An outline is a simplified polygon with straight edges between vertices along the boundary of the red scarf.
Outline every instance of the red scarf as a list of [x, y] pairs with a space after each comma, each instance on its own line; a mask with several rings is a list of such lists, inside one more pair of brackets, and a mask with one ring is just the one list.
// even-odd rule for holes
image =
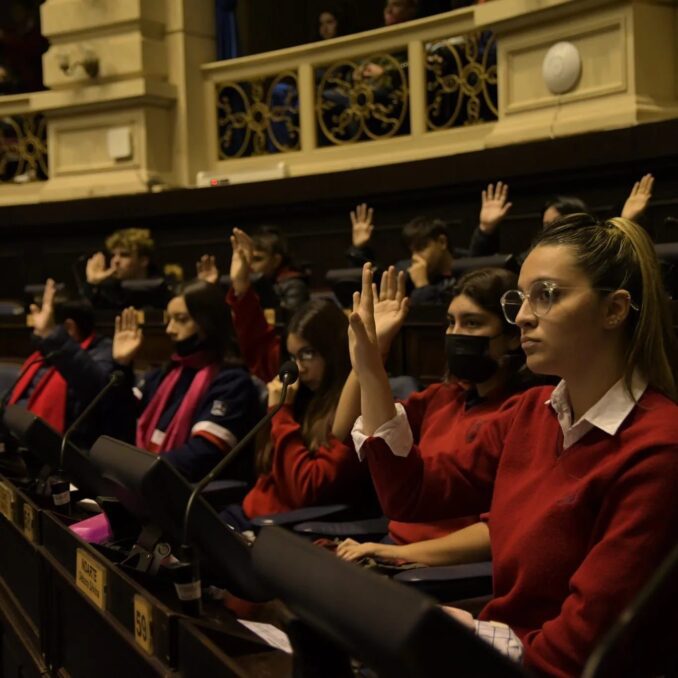
[[[66, 428], [66, 409], [68, 385], [56, 368], [50, 367], [41, 378], [33, 390], [28, 400], [27, 409], [45, 421], [62, 435]], [[34, 360], [38, 361], [30, 367], [18, 382], [14, 388], [8, 404], [13, 404], [20, 400], [23, 394], [30, 385], [38, 371], [45, 365], [44, 361], [39, 361], [42, 356], [41, 352], [34, 352], [26, 361], [22, 369]], [[86, 351], [94, 340], [94, 333], [80, 343], [80, 348]]]
[[[220, 369], [220, 365], [214, 362], [212, 355], [202, 352], [185, 357], [173, 356], [172, 361], [176, 363], [162, 381], [137, 423], [136, 446], [157, 453], [162, 453], [185, 444], [189, 437], [195, 412], [214, 378]], [[199, 369], [166, 431], [162, 432], [157, 429], [158, 423], [162, 415], [166, 410], [172, 394], [183, 372], [186, 367]]]

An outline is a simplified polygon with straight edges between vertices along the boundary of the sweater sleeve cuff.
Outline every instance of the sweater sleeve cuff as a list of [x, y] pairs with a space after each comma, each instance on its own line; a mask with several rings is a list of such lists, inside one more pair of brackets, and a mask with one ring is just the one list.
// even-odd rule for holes
[[475, 630], [475, 634], [491, 645], [495, 650], [517, 662], [522, 662], [523, 652], [524, 648], [522, 643], [511, 628], [505, 624], [499, 622], [474, 620]]
[[356, 451], [360, 460], [364, 459], [363, 445], [371, 438], [382, 438], [393, 454], [400, 457], [407, 457], [413, 445], [413, 436], [405, 409], [401, 403], [395, 403], [396, 415], [391, 419], [380, 426], [370, 437], [363, 432], [363, 416], [358, 417], [352, 429], [352, 437]]

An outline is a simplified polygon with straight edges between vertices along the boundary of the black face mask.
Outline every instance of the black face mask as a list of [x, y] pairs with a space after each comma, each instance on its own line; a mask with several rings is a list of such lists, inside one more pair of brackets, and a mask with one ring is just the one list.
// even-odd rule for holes
[[476, 384], [483, 383], [495, 375], [499, 367], [498, 363], [489, 353], [489, 341], [499, 335], [493, 337], [472, 335], [446, 334], [445, 341], [448, 368], [451, 375], [458, 379]]
[[183, 358], [206, 348], [205, 342], [200, 338], [198, 332], [185, 339], [174, 342], [176, 354]]

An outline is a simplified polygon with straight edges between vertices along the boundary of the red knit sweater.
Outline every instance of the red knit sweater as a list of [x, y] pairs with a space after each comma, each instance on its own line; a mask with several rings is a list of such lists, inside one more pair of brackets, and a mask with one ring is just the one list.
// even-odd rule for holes
[[[388, 516], [428, 520], [490, 510], [490, 530], [494, 567], [494, 598], [481, 613], [482, 619], [506, 622], [519, 635], [525, 646], [525, 663], [536, 671], [555, 676], [578, 676], [594, 645], [674, 545], [678, 532], [678, 407], [653, 389], [648, 389], [613, 437], [595, 428], [564, 452], [562, 431], [552, 408], [545, 404], [553, 388], [536, 388], [512, 399], [451, 454], [424, 457], [415, 445], [406, 459], [394, 456], [382, 439], [370, 438], [364, 448], [381, 503]], [[447, 438], [442, 436], [439, 445], [447, 447]]]
[[273, 444], [271, 473], [260, 475], [254, 487], [246, 496], [243, 503], [243, 510], [249, 518], [292, 510], [309, 506], [337, 503], [346, 503], [366, 510], [374, 494], [367, 468], [359, 462], [353, 447], [343, 444], [335, 438], [331, 438], [328, 446], [322, 446], [312, 452], [307, 448], [301, 435], [301, 426], [294, 420], [291, 406], [285, 406], [273, 417], [271, 435]]
[[[463, 444], [469, 435], [479, 428], [487, 417], [494, 415], [506, 399], [499, 396], [482, 401], [470, 408], [466, 409], [467, 391], [457, 384], [433, 384], [422, 392], [413, 394], [403, 403], [411, 429], [421, 455], [427, 457], [447, 453]], [[470, 516], [444, 519], [425, 523], [390, 521], [389, 528], [391, 536], [397, 544], [407, 544], [443, 536], [479, 521], [478, 513]], [[442, 440], [446, 441], [444, 445], [440, 444]]]

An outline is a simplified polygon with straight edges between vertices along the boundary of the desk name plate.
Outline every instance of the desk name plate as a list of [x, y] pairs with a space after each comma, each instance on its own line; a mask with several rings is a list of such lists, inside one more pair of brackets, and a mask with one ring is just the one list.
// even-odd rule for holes
[[16, 495], [13, 489], [4, 482], [0, 481], [0, 514], [4, 515], [7, 520], [12, 523], [14, 522], [14, 507]]
[[77, 588], [83, 593], [98, 607], [102, 610], [106, 609], [107, 569], [84, 550], [79, 548], [76, 553], [76, 571], [75, 576]]

